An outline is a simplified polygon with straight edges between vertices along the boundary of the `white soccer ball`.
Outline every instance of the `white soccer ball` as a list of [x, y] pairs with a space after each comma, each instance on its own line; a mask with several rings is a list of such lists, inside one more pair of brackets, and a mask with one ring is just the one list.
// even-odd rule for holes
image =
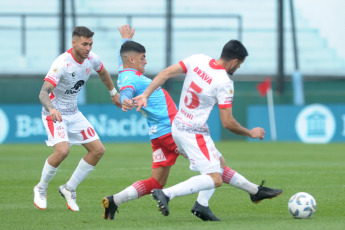
[[305, 192], [300, 192], [295, 194], [289, 199], [288, 206], [289, 211], [294, 218], [304, 219], [305, 218], [309, 218], [313, 215], [316, 210], [316, 201], [313, 197], [313, 196]]

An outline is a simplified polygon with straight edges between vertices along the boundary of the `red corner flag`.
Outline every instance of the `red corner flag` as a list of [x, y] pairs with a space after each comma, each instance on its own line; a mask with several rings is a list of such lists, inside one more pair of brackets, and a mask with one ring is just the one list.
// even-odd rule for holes
[[262, 97], [266, 95], [268, 90], [271, 89], [271, 81], [269, 77], [268, 77], [264, 80], [266, 81], [260, 82], [262, 83], [257, 84], [257, 89]]

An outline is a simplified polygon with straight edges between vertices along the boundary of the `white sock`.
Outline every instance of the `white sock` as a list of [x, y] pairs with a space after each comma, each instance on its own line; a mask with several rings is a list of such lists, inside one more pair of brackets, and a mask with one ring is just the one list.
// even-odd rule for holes
[[55, 175], [59, 167], [55, 168], [50, 165], [49, 166], [48, 160], [46, 160], [42, 171], [40, 182], [38, 184], [39, 187], [47, 189], [49, 183]]
[[211, 189], [207, 190], [204, 190], [200, 191], [197, 199], [197, 202], [201, 205], [206, 207], [209, 206], [208, 202], [213, 194], [215, 190], [216, 189]]
[[76, 190], [77, 186], [88, 176], [91, 171], [93, 171], [95, 166], [93, 166], [89, 164], [83, 159], [81, 159], [77, 167], [72, 175], [70, 179], [66, 184], [66, 188], [69, 190]]
[[166, 189], [161, 190], [170, 198], [170, 200], [174, 198], [175, 197], [189, 195], [198, 192], [202, 190], [207, 190], [215, 188], [215, 185], [213, 179], [208, 175], [200, 175], [192, 177], [191, 178], [185, 181]]
[[258, 191], [258, 185], [254, 184], [249, 181], [244, 177], [240, 174], [236, 172], [235, 173], [232, 177], [229, 184], [233, 186], [241, 189], [246, 191], [250, 194], [253, 195], [257, 193]]
[[132, 186], [130, 186], [120, 192], [114, 195], [113, 196], [115, 204], [118, 206], [123, 203], [129, 201], [133, 200], [138, 198], [138, 193], [136, 189]]

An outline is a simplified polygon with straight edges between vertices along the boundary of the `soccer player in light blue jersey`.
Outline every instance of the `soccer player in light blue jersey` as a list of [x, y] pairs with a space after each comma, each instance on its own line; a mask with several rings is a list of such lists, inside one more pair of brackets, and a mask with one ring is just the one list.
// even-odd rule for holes
[[[171, 166], [174, 165], [179, 153], [176, 145], [171, 135], [171, 124], [177, 112], [176, 105], [168, 93], [164, 89], [160, 88], [153, 93], [148, 102], [151, 106], [140, 111], [147, 120], [149, 128], [149, 135], [151, 140], [153, 153], [153, 160], [151, 176], [150, 179], [138, 181], [117, 194], [113, 196], [109, 196], [103, 199], [102, 203], [105, 208], [103, 218], [108, 219], [114, 219], [114, 214], [120, 204], [132, 200], [136, 199], [148, 194], [155, 188], [162, 188], [166, 183]], [[120, 90], [120, 101], [124, 112], [133, 108], [133, 103], [132, 98], [143, 93], [152, 80], [143, 75], [147, 63], [145, 55], [146, 52], [145, 47], [140, 44], [130, 40], [134, 34], [134, 30], [127, 25], [119, 28], [123, 41], [120, 52], [119, 65], [119, 74], [117, 83]]]

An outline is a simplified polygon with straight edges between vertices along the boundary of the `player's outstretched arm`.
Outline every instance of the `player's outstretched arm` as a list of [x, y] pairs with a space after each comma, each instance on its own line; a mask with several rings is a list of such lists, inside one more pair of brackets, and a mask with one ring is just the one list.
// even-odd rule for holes
[[224, 109], [220, 109], [220, 116], [222, 123], [223, 127], [236, 134], [253, 138], [258, 138], [261, 140], [265, 139], [264, 138], [265, 132], [263, 128], [259, 127], [254, 128], [250, 130], [244, 127], [236, 121], [232, 114], [232, 108], [222, 108]]
[[131, 40], [134, 35], [135, 31], [134, 27], [133, 29], [128, 25], [124, 25], [120, 27], [118, 27], [118, 29], [121, 35], [122, 39], [127, 39]]
[[60, 113], [53, 105], [50, 99], [49, 95], [55, 87], [54, 86], [54, 85], [47, 81], [45, 81], [42, 87], [39, 95], [39, 99], [46, 110], [50, 112], [50, 116], [53, 122], [57, 122], [56, 121], [60, 122], [62, 121], [62, 117]]
[[116, 90], [115, 88], [112, 80], [109, 73], [108, 72], [105, 68], [104, 66], [103, 68], [99, 73], [98, 71], [99, 76], [101, 79], [103, 83], [108, 89], [110, 93], [113, 104], [114, 104], [119, 108], [121, 108], [121, 102], [120, 104], [119, 94]]
[[146, 89], [143, 94], [133, 98], [134, 100], [135, 106], [137, 106], [137, 111], [139, 111], [143, 105], [145, 108], [147, 105], [147, 100], [150, 95], [159, 87], [162, 85], [170, 78], [176, 77], [180, 75], [185, 74], [184, 73], [183, 69], [179, 63], [177, 63], [163, 70], [157, 75]]

